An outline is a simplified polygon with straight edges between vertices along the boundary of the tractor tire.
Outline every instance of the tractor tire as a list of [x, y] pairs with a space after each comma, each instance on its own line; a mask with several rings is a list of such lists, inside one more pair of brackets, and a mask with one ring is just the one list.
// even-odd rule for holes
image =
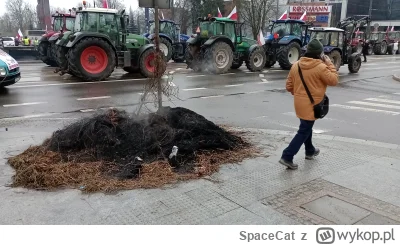
[[72, 73], [81, 78], [85, 81], [98, 81], [103, 80], [109, 77], [113, 72], [116, 65], [116, 56], [114, 51], [110, 44], [101, 38], [89, 37], [88, 38], [84, 38], [74, 45], [68, 52], [68, 66]]
[[293, 64], [299, 60], [300, 58], [301, 53], [301, 49], [300, 45], [296, 42], [292, 42], [288, 44], [288, 45], [280, 47], [278, 51], [277, 52], [277, 59], [281, 68], [285, 70], [290, 70]]
[[186, 48], [185, 53], [185, 61], [187, 65], [187, 67], [192, 69], [193, 71], [197, 72], [201, 72], [202, 70], [202, 68], [201, 63], [199, 58], [195, 58], [191, 53], [191, 49], [194, 49], [195, 47], [196, 46], [191, 46], [189, 44]]
[[50, 51], [49, 64], [51, 67], [58, 67], [58, 65], [56, 61], [56, 52], [57, 52], [56, 48], [56, 44], [53, 42], [54, 43], [50, 43], [49, 47]]
[[[153, 49], [148, 49], [142, 53], [139, 60], [139, 68], [140, 72], [143, 76], [147, 78], [151, 78], [155, 77], [156, 73], [156, 67], [155, 63], [156, 59], [156, 51]], [[163, 64], [162, 68], [163, 69], [158, 72], [163, 75], [166, 69], [166, 64]]]
[[362, 62], [361, 57], [359, 54], [353, 54], [349, 57], [348, 64], [348, 68], [351, 74], [352, 73], [358, 73], [358, 72], [361, 67]]
[[243, 60], [239, 60], [241, 61], [233, 61], [231, 68], [232, 69], [237, 69], [241, 67], [243, 63]]
[[55, 45], [56, 53], [56, 62], [58, 66], [62, 70], [67, 70], [68, 68], [68, 60], [67, 58], [68, 48], [59, 45]]
[[270, 68], [274, 66], [276, 62], [277, 61], [272, 61], [268, 60], [270, 61], [266, 61], [265, 66], [266, 68]]
[[228, 72], [232, 65], [233, 61], [233, 52], [231, 47], [228, 43], [222, 42], [217, 42], [212, 45], [212, 46], [207, 48], [204, 55], [208, 70], [212, 73], [217, 74], [222, 74]]
[[49, 59], [48, 55], [47, 57], [49, 43], [47, 42], [40, 42], [39, 46], [38, 47], [38, 51], [40, 59], [41, 59], [46, 65]]
[[373, 48], [373, 53], [376, 55], [381, 55], [381, 44], [379, 43], [380, 44], [375, 44]]
[[388, 47], [387, 45], [387, 54], [392, 55], [394, 54], [394, 46], [393, 45], [389, 45]]
[[161, 37], [160, 40], [160, 45], [159, 47], [162, 52], [163, 52], [164, 56], [165, 63], [171, 60], [173, 53], [173, 48], [171, 43], [168, 39]]
[[333, 51], [328, 55], [332, 62], [336, 68], [336, 69], [338, 72], [340, 68], [342, 63], [342, 57], [339, 51], [335, 50]]
[[140, 69], [135, 67], [124, 67], [123, 70], [128, 73], [132, 74], [140, 72]]
[[185, 59], [177, 58], [173, 60], [175, 61], [173, 62], [178, 63], [184, 63], [185, 61]]
[[258, 48], [256, 48], [250, 53], [249, 58], [246, 62], [246, 67], [252, 72], [259, 72], [263, 70], [265, 66], [266, 60], [266, 55], [264, 49]]

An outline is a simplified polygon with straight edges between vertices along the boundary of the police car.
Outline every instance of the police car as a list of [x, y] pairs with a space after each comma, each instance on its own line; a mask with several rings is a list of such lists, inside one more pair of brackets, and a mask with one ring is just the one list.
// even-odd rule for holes
[[2, 50], [0, 50], [0, 87], [3, 87], [8, 86], [14, 84], [20, 80], [20, 68], [18, 62], [12, 57], [8, 54]]

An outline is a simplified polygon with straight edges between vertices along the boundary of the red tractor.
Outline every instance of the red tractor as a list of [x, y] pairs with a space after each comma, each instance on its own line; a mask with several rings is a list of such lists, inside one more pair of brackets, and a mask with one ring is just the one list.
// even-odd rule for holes
[[46, 64], [54, 67], [58, 67], [55, 56], [56, 54], [55, 49], [56, 45], [55, 44], [59, 37], [60, 33], [73, 30], [75, 22], [75, 15], [71, 13], [71, 9], [69, 14], [64, 13], [59, 13], [57, 10], [56, 14], [52, 15], [52, 30], [46, 32], [39, 41], [38, 51], [40, 59]]
[[388, 32], [376, 32], [372, 34], [371, 40], [373, 41], [373, 45], [374, 53], [377, 55], [381, 55], [390, 54], [390, 55], [394, 54], [394, 44], [399, 42], [400, 40], [400, 32], [396, 31], [391, 32], [387, 31]]

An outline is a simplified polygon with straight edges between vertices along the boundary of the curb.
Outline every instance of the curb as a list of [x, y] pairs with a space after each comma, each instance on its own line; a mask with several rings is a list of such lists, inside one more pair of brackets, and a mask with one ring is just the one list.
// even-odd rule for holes
[[[313, 138], [317, 139], [335, 141], [350, 143], [355, 143], [355, 144], [371, 146], [379, 147], [389, 149], [396, 149], [400, 150], [400, 145], [382, 142], [366, 140], [359, 139], [346, 137], [337, 136], [329, 135], [325, 135], [313, 134]], [[261, 132], [273, 135], [289, 136], [293, 136], [297, 133], [293, 131], [272, 130], [268, 129], [247, 128], [229, 127], [228, 128], [234, 131], [236, 130], [239, 131], [246, 131]]]
[[400, 75], [398, 75], [394, 74], [393, 77], [394, 80], [400, 82]]

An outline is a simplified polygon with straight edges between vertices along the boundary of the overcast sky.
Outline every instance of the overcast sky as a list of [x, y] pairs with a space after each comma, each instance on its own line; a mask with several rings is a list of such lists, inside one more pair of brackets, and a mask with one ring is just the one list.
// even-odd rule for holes
[[[75, 0], [49, 0], [50, 4], [50, 6], [59, 7], [68, 9], [73, 7], [77, 5], [80, 1], [81, 3], [83, 1]], [[129, 8], [132, 4], [132, 8], [135, 9], [137, 8], [138, 2], [137, 0], [123, 0], [128, 11], [129, 9]], [[4, 14], [6, 11], [5, 4], [6, 0], [0, 0], [0, 15]], [[30, 3], [36, 7], [37, 3], [37, 0], [24, 0]], [[92, 0], [87, 0], [85, 1], [89, 2]]]

